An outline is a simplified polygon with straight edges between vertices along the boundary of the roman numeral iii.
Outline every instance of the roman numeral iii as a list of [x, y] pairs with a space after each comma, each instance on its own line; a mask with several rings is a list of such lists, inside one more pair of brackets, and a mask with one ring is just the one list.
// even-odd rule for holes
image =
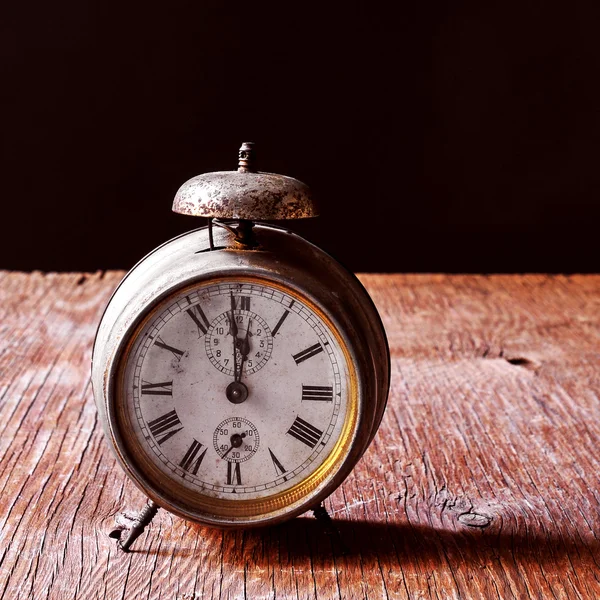
[[318, 354], [324, 350], [320, 343], [315, 344], [293, 356], [294, 359], [297, 365], [310, 358]]
[[148, 427], [151, 433], [154, 437], [159, 445], [160, 445], [177, 433], [183, 428], [175, 410], [173, 410], [152, 421], [148, 422]]
[[311, 448], [314, 448], [319, 440], [323, 432], [303, 419], [298, 416], [290, 428], [287, 432], [288, 434], [305, 444]]
[[243, 310], [250, 311], [250, 304], [251, 298], [249, 297], [242, 296], [239, 298], [239, 302], [240, 310]]
[[141, 390], [141, 394], [144, 395], [172, 396], [172, 387], [173, 383], [172, 381], [156, 383], [151, 383], [146, 381], [142, 381]]
[[333, 386], [309, 386], [302, 384], [302, 401], [318, 401], [329, 402], [333, 401]]
[[203, 445], [201, 443], [194, 439], [179, 465], [185, 470], [195, 475], [196, 475], [207, 451], [207, 447], [203, 450], [205, 451], [197, 457]]

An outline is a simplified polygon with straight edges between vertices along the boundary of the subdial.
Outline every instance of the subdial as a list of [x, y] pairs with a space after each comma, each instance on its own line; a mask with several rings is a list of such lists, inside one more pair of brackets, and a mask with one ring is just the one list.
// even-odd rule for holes
[[[266, 322], [257, 314], [249, 311], [237, 309], [233, 311], [226, 311], [215, 318], [210, 325], [205, 338], [205, 347], [207, 355], [214, 367], [226, 375], [234, 377], [237, 371], [241, 369], [240, 375], [248, 376], [260, 370], [268, 361], [272, 353], [273, 341], [270, 329]], [[231, 324], [232, 313], [235, 323], [233, 328]]]
[[258, 449], [260, 441], [258, 430], [251, 422], [246, 419], [238, 417], [231, 417], [221, 422], [215, 430], [213, 437], [214, 448], [220, 457], [230, 462], [234, 462], [238, 463], [246, 461], [254, 455]]

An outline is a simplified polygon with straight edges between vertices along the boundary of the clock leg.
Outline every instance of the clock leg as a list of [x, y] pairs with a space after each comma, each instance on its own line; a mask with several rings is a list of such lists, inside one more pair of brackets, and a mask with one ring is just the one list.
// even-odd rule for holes
[[342, 555], [347, 555], [351, 553], [348, 547], [345, 543], [341, 535], [339, 530], [335, 525], [325, 506], [322, 503], [311, 509], [317, 521], [323, 525], [325, 533], [333, 538], [337, 544]]
[[118, 545], [124, 552], [128, 552], [130, 547], [137, 538], [142, 534], [146, 527], [156, 515], [160, 507], [150, 499], [147, 504], [138, 515], [130, 529], [125, 534], [125, 531], [117, 529], [112, 531], [108, 536], [118, 539]]

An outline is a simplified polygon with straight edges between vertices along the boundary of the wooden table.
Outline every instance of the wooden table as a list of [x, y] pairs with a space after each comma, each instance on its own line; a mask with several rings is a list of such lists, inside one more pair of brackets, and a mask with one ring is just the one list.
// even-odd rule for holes
[[0, 599], [64, 599], [321, 598], [600, 598], [600, 277], [366, 275], [361, 277], [380, 309], [390, 340], [393, 374], [389, 406], [378, 436], [352, 475], [326, 503], [351, 551], [345, 556], [311, 516], [266, 530], [229, 532], [205, 529], [161, 511], [130, 554], [120, 553], [106, 533], [145, 503], [142, 494], [126, 479], [104, 443], [90, 389], [90, 348], [101, 312], [122, 273], [44, 275], [0, 272]]

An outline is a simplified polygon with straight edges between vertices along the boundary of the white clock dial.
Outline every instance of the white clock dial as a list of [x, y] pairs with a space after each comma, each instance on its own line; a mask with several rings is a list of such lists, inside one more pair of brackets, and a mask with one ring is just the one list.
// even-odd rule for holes
[[174, 295], [157, 309], [139, 330], [124, 370], [123, 393], [136, 441], [151, 462], [164, 474], [187, 488], [215, 498], [240, 499], [260, 499], [291, 488], [315, 472], [336, 445], [344, 428], [350, 393], [349, 368], [339, 338], [322, 317], [298, 296], [286, 293], [279, 286], [245, 280], [223, 280], [218, 283], [207, 283]]

